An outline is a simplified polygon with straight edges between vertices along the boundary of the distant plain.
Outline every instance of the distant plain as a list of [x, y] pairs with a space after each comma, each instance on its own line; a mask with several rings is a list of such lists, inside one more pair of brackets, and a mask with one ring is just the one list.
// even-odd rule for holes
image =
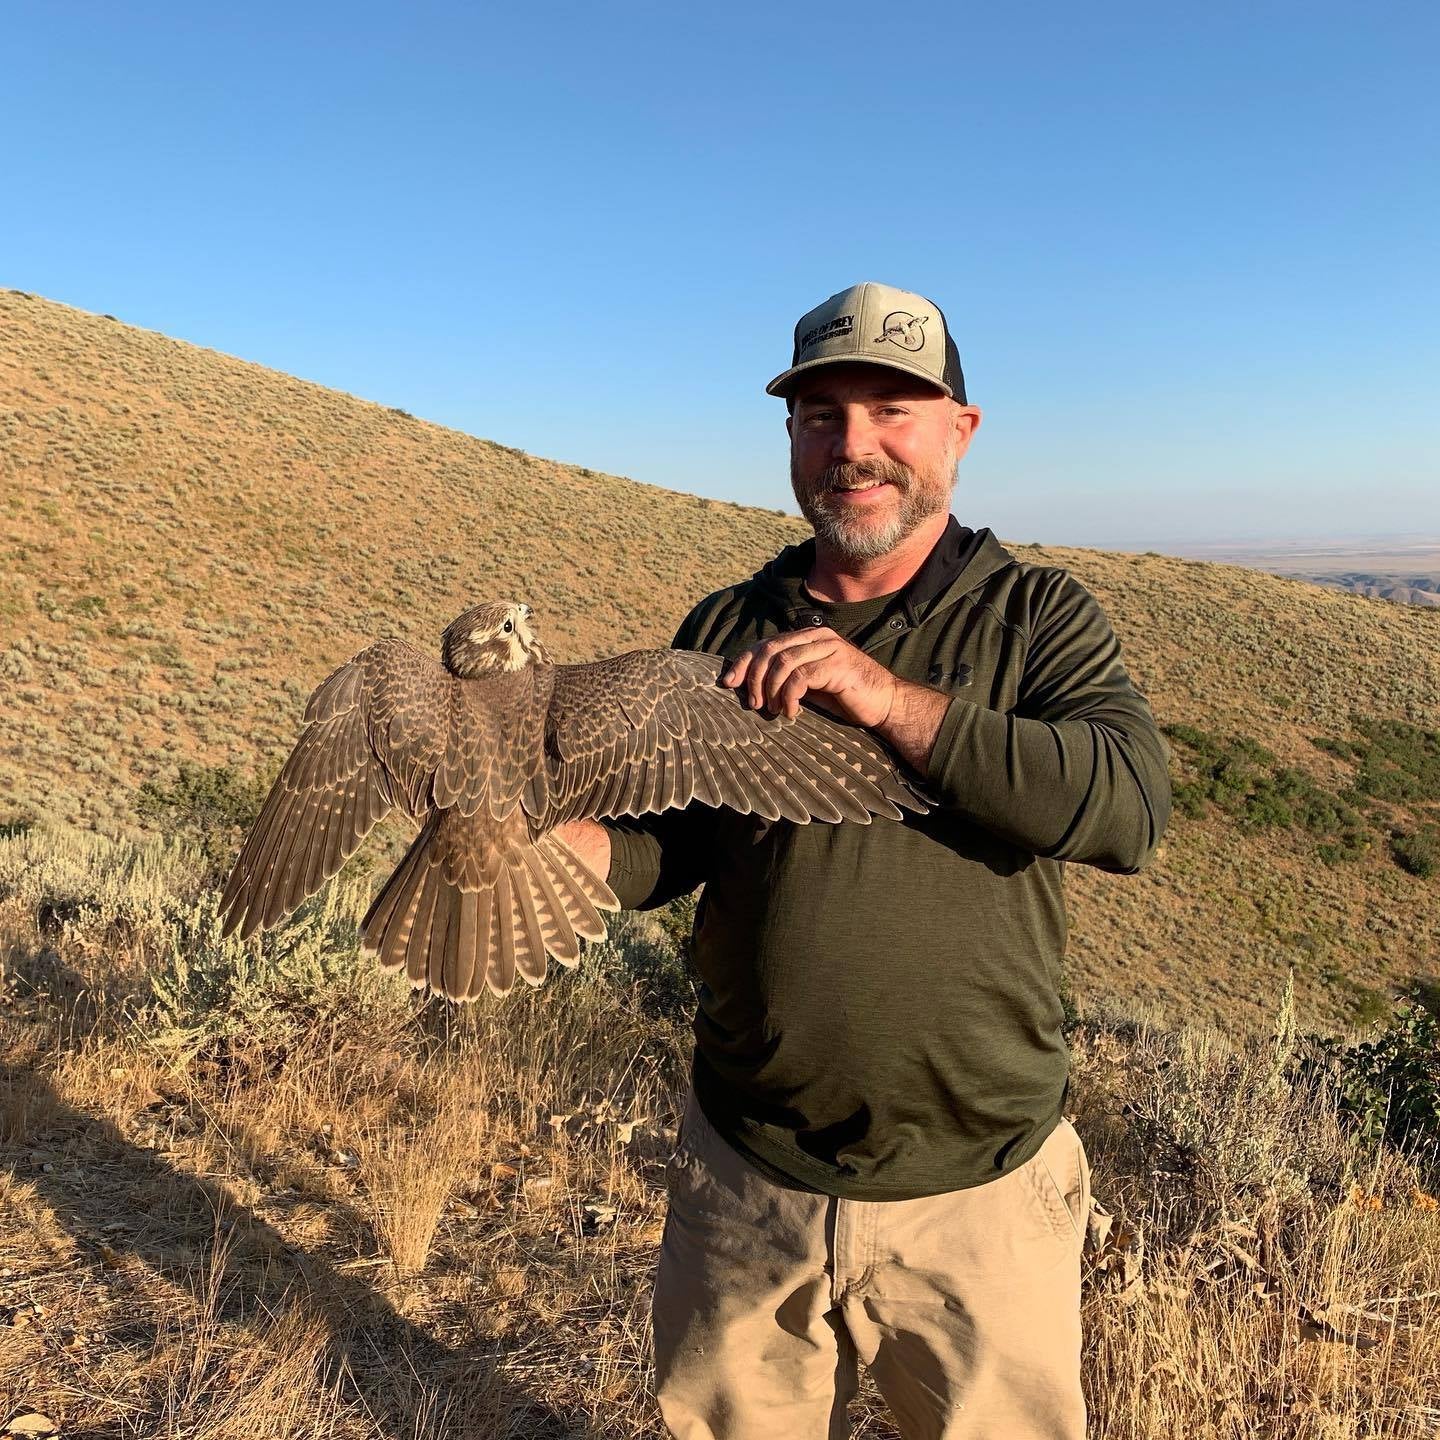
[[1214, 562], [1241, 565], [1375, 597], [1411, 604], [1440, 605], [1440, 536], [1417, 535], [1385, 538], [1344, 538], [1295, 541], [1209, 542], [1158, 542], [1154, 548], [1161, 552]]

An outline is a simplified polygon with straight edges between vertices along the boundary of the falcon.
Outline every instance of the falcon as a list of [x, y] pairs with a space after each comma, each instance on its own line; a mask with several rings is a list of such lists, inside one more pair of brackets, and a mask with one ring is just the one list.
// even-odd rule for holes
[[716, 683], [726, 661], [718, 656], [674, 649], [638, 650], [589, 663], [555, 666], [536, 637], [528, 604], [491, 602], [468, 608], [443, 631], [439, 662], [399, 638], [381, 639], [335, 671], [309, 697], [302, 731], [245, 841], [221, 895], [222, 934], [246, 937], [284, 917], [335, 875], [373, 827], [394, 808], [404, 812], [420, 830], [361, 921], [361, 942], [383, 966], [458, 1002], [510, 992], [517, 974], [533, 986], [544, 980], [548, 955], [570, 967], [580, 959], [580, 941], [605, 938], [604, 912], [621, 908], [613, 892], [554, 831], [567, 820], [639, 816], [699, 802], [775, 820], [867, 823], [927, 809], [883, 747], [865, 731], [807, 707], [796, 717], [773, 717], [744, 707], [737, 692]]

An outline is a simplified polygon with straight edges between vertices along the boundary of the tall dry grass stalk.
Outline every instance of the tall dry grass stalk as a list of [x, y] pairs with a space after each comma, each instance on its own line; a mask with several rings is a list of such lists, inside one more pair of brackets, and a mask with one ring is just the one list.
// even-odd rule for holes
[[1076, 1037], [1077, 1124], [1091, 1154], [1097, 1200], [1124, 1217], [1095, 1249], [1085, 1305], [1088, 1387], [1105, 1435], [1120, 1440], [1160, 1435], [1353, 1437], [1429, 1435], [1440, 1418], [1440, 1216], [1413, 1164], [1385, 1146], [1366, 1148], [1342, 1125], [1324, 1072], [1300, 1086], [1291, 1078], [1298, 1039], [1289, 995], [1270, 1038], [1238, 1042], [1214, 1032], [1082, 1029]]
[[244, 1308], [224, 1280], [231, 1269], [228, 1242], [219, 1237], [191, 1293], [178, 1301], [172, 1327], [156, 1336], [150, 1367], [157, 1407], [153, 1433], [216, 1440], [294, 1440], [302, 1436], [326, 1437], [340, 1433], [355, 1409], [341, 1394], [342, 1378], [326, 1360], [332, 1331], [325, 1317], [304, 1303], [292, 1303], [273, 1313], [263, 1308], [242, 1316], [226, 1313]]
[[387, 1116], [376, 1131], [361, 1144], [360, 1160], [377, 1236], [400, 1276], [413, 1276], [422, 1272], [445, 1207], [466, 1178], [471, 1180], [486, 1146], [488, 1127], [486, 1067], [478, 1057], [469, 1057], [469, 1064], [446, 1059], [434, 1061], [417, 1077], [427, 1114], [420, 1118]]

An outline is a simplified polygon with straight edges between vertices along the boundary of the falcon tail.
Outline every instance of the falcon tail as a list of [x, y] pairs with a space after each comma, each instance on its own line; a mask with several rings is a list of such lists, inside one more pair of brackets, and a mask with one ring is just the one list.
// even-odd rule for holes
[[362, 945], [378, 954], [382, 969], [404, 969], [414, 988], [426, 986], [455, 1001], [475, 1000], [485, 987], [498, 996], [510, 992], [517, 974], [533, 986], [545, 979], [548, 954], [570, 967], [580, 960], [580, 939], [601, 940], [608, 933], [600, 911], [621, 908], [615, 894], [552, 832], [533, 843], [521, 842], [493, 856], [494, 881], [473, 883], [462, 858], [464, 820], [448, 811], [432, 814], [362, 920]]

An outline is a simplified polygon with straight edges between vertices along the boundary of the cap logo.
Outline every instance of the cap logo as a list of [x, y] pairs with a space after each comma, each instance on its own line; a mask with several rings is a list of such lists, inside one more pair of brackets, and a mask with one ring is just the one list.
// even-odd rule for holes
[[890, 341], [906, 351], [917, 351], [924, 347], [925, 339], [922, 327], [930, 319], [929, 315], [917, 317], [907, 312], [898, 311], [888, 314], [882, 326], [882, 334], [871, 343]]
[[855, 319], [854, 314], [845, 314], [834, 318], [811, 329], [800, 339], [799, 346], [800, 351], [807, 350], [822, 342], [841, 338], [852, 333]]

